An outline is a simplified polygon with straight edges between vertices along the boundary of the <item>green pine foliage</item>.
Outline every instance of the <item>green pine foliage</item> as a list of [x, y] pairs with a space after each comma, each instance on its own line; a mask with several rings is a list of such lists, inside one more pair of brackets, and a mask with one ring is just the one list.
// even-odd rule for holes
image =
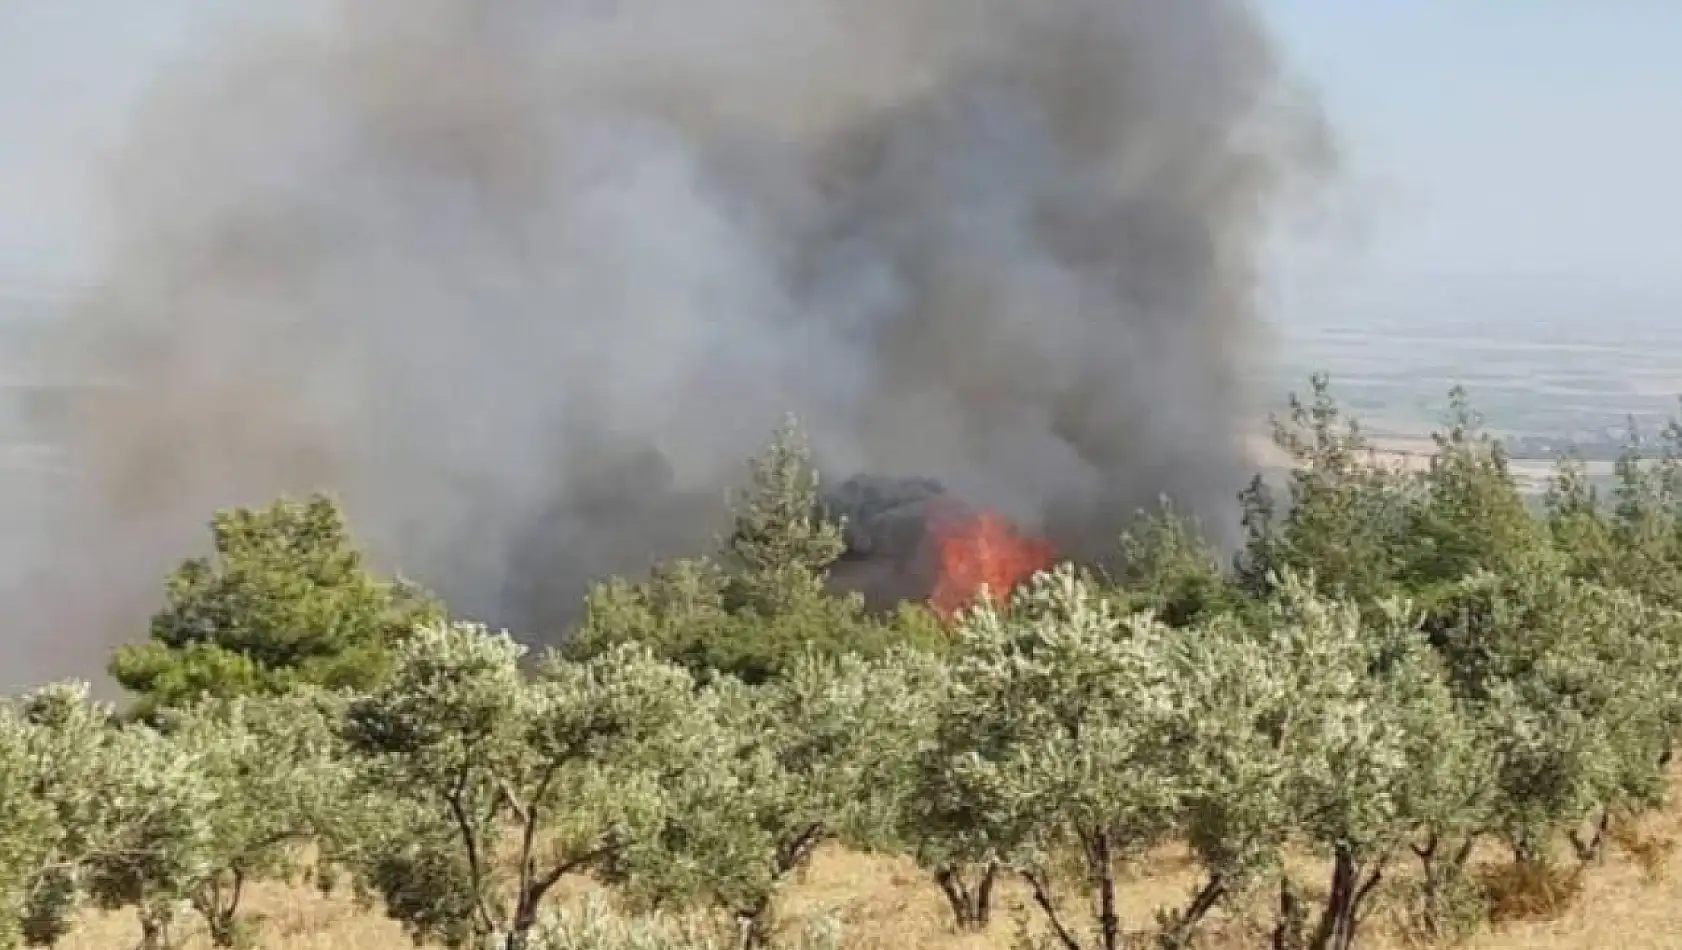
[[597, 586], [588, 596], [585, 619], [568, 644], [568, 654], [576, 658], [589, 657], [623, 643], [638, 643], [704, 677], [722, 673], [753, 684], [773, 679], [806, 654], [879, 656], [902, 644], [937, 645], [942, 634], [922, 613], [909, 610], [888, 619], [868, 614], [860, 597], [832, 595], [826, 588], [827, 571], [844, 550], [840, 525], [823, 519], [819, 502], [819, 481], [805, 437], [792, 417], [778, 430], [761, 454], [749, 463], [749, 482], [734, 501], [732, 529], [714, 557], [673, 561], [656, 569], [640, 584], [617, 578]]
[[331, 499], [318, 495], [303, 501], [281, 500], [263, 509], [235, 509], [218, 513], [210, 525], [214, 555], [185, 561], [167, 581], [164, 608], [152, 620], [148, 642], [119, 649], [110, 664], [110, 675], [138, 697], [138, 711], [142, 716], [203, 698], [278, 693], [302, 684], [355, 689], [371, 687], [388, 671], [391, 647], [417, 625], [439, 616], [439, 604], [408, 584], [384, 580], [370, 573], [351, 539], [343, 514]]

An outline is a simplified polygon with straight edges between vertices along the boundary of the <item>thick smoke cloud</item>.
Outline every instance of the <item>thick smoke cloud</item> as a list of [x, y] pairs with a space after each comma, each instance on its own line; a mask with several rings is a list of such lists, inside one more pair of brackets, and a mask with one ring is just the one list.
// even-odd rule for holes
[[717, 529], [727, 488], [785, 411], [799, 414], [829, 472], [936, 477], [958, 496], [1044, 528], [1076, 554], [1109, 546], [1127, 514], [1166, 492], [1198, 512], [1224, 512], [1243, 475], [1244, 369], [1256, 344], [1257, 255], [1279, 190], [1315, 172], [1324, 153], [1316, 119], [1286, 81], [1255, 11], [1235, 0], [341, 0], [311, 29], [257, 31], [175, 72], [153, 93], [113, 165], [109, 271], [75, 321], [77, 353], [116, 385], [82, 406], [67, 430], [81, 475], [32, 560], [28, 603], [51, 631], [25, 630], [83, 675], [114, 639], [138, 635], [170, 565], [199, 546], [212, 509], [323, 487], [337, 491], [381, 561], [442, 591], [457, 611], [555, 638], [590, 578], [703, 546]]

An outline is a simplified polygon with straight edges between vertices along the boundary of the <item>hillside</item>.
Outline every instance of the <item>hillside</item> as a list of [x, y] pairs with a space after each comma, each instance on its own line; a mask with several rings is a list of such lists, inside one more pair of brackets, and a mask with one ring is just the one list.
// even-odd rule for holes
[[[1037, 950], [1352, 950], [1463, 943], [1476, 947], [1680, 946], [1673, 853], [1682, 828], [1675, 749], [1682, 738], [1682, 444], [1621, 470], [1615, 506], [1591, 490], [1581, 468], [1560, 467], [1545, 505], [1534, 505], [1462, 392], [1454, 391], [1432, 465], [1381, 465], [1321, 379], [1273, 432], [1285, 474], [1243, 494], [1242, 549], [1230, 561], [1173, 508], [1141, 513], [1109, 562], [1046, 564], [1049, 543], [992, 511], [931, 503], [922, 516], [938, 597], [881, 614], [828, 586], [827, 569], [865, 542], [828, 517], [805, 433], [788, 423], [748, 466], [713, 554], [596, 585], [565, 647], [541, 657], [366, 563], [342, 510], [325, 495], [215, 514], [209, 556], [187, 560], [169, 577], [147, 639], [115, 650], [109, 671], [130, 697], [120, 709], [92, 701], [83, 687], [55, 684], [0, 703], [0, 945], [173, 948], [433, 945], [521, 950], [1014, 950], [1020, 930]], [[621, 909], [592, 917], [591, 892]], [[301, 881], [332, 881], [326, 898]]]
[[[903, 859], [867, 856], [831, 848], [818, 855], [805, 879], [792, 888], [786, 902], [792, 918], [833, 916], [844, 922], [846, 950], [1014, 950], [1014, 918], [1030, 914], [1029, 896], [1018, 887], [1010, 889], [989, 934], [972, 936], [954, 934], [941, 895], [925, 875]], [[1616, 853], [1602, 866], [1589, 873], [1579, 902], [1557, 913], [1507, 922], [1464, 943], [1467, 950], [1671, 950], [1682, 946], [1682, 862], [1670, 854], [1652, 871], [1623, 853]], [[360, 908], [346, 897], [323, 898], [313, 888], [272, 885], [261, 885], [252, 895], [251, 910], [265, 920], [258, 945], [266, 950], [409, 950], [414, 946], [395, 924]], [[1196, 883], [1185, 857], [1171, 853], [1147, 862], [1120, 891], [1123, 914], [1130, 919], [1147, 918], [1155, 907], [1176, 902]], [[64, 950], [125, 950], [139, 942], [139, 930], [130, 914], [95, 915], [86, 927], [61, 945]], [[1645, 822], [1642, 831], [1656, 841], [1671, 845], [1682, 832], [1682, 805], [1675, 805]], [[1374, 950], [1406, 950], [1418, 946], [1390, 931], [1368, 945]], [[182, 950], [203, 950], [210, 945], [200, 934], [182, 943]], [[1236, 941], [1211, 943], [1211, 950], [1250, 945]]]

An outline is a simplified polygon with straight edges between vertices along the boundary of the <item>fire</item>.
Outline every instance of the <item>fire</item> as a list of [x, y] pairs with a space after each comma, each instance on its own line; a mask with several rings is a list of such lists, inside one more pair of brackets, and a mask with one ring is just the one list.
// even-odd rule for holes
[[975, 604], [981, 596], [984, 588], [989, 601], [1000, 603], [1007, 599], [1015, 588], [1036, 573], [1051, 566], [1055, 558], [1054, 548], [1046, 541], [1022, 533], [1001, 516], [989, 511], [964, 518], [930, 516], [929, 528], [937, 548], [939, 574], [930, 602], [935, 611], [948, 620], [960, 611]]

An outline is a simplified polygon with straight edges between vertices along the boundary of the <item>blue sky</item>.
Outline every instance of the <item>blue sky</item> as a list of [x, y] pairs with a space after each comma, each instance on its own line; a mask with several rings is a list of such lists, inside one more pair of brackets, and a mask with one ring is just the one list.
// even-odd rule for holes
[[[1517, 319], [1558, 287], [1571, 288], [1586, 321], [1597, 319], [1596, 294], [1642, 300], [1654, 313], [1682, 314], [1682, 3], [1676, 0], [1261, 0], [1294, 66], [1319, 92], [1338, 130], [1347, 161], [1326, 228], [1283, 242], [1274, 272], [1282, 316], [1312, 319], [1351, 307], [1439, 307], [1447, 296], [1496, 320]], [[211, 35], [218, 17], [258, 7], [247, 0], [0, 0], [0, 288], [54, 287], [82, 278], [92, 203], [84, 186], [101, 148], [115, 137], [126, 109], [155, 69]]]

